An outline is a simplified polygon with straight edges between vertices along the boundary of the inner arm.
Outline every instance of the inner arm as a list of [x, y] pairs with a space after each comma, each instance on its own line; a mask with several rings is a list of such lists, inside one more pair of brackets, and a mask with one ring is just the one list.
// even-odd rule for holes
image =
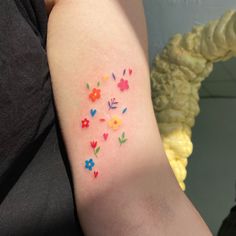
[[55, 102], [72, 172], [76, 203], [77, 209], [83, 229], [87, 235], [162, 235], [177, 232], [183, 236], [183, 226], [188, 222], [194, 224], [196, 235], [211, 235], [200, 217], [180, 189], [167, 161], [161, 141], [152, 106], [147, 57], [147, 45], [146, 30], [142, 2], [136, 0], [124, 1], [60, 0], [53, 8], [49, 16], [47, 49]]

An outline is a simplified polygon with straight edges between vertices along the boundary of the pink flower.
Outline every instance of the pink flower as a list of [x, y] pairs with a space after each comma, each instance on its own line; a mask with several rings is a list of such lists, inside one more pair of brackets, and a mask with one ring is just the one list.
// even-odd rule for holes
[[123, 78], [121, 79], [120, 80], [120, 81], [117, 85], [120, 89], [122, 91], [129, 89], [129, 87], [128, 80], [124, 80]]

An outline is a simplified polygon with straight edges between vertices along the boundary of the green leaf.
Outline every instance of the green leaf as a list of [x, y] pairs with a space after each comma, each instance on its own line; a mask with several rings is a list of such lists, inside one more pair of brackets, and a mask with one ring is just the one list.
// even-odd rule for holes
[[123, 142], [124, 143], [129, 139], [124, 139]]
[[95, 151], [95, 155], [96, 154], [100, 151], [100, 147], [97, 147]]
[[123, 132], [121, 138], [122, 136], [122, 140], [125, 136], [125, 132]]
[[97, 87], [101, 86], [100, 85], [100, 81], [97, 82]]
[[119, 139], [119, 143], [122, 144], [122, 141], [120, 137], [117, 139]]
[[90, 91], [90, 87], [88, 83], [86, 83], [87, 90], [88, 88]]

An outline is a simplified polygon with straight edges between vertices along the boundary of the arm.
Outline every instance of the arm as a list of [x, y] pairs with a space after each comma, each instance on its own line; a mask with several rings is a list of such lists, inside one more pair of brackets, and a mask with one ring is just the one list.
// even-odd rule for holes
[[186, 223], [194, 224], [196, 235], [211, 235], [196, 211], [181, 191], [169, 166], [162, 146], [159, 132], [152, 107], [147, 59], [147, 44], [145, 23], [141, 1], [133, 0], [125, 1], [60, 0], [54, 7], [49, 18], [47, 49], [55, 101], [61, 127], [72, 171], [77, 209], [83, 229], [87, 235], [163, 235], [172, 235], [177, 232], [181, 235], [195, 235], [190, 231], [186, 231]]

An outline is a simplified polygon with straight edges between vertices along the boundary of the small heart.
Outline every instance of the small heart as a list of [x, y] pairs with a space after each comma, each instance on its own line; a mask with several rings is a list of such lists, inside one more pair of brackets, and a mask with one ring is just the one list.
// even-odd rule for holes
[[98, 175], [98, 171], [94, 171], [94, 177], [96, 178]]
[[129, 75], [133, 74], [132, 73], [132, 69], [129, 69]]
[[94, 117], [96, 113], [96, 109], [91, 109], [90, 112], [91, 116]]
[[104, 140], [106, 141], [108, 137], [108, 133], [104, 133], [103, 136]]

